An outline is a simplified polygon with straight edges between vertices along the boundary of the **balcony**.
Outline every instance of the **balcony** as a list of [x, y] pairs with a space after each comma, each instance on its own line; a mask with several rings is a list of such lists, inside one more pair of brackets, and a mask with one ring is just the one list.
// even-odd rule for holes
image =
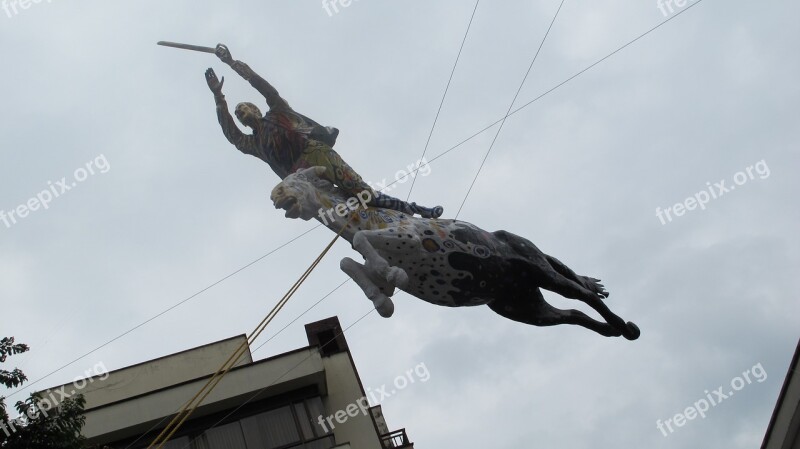
[[409, 440], [405, 429], [401, 429], [390, 433], [384, 434], [380, 436], [383, 449], [390, 449], [411, 448], [415, 447], [413, 445]]

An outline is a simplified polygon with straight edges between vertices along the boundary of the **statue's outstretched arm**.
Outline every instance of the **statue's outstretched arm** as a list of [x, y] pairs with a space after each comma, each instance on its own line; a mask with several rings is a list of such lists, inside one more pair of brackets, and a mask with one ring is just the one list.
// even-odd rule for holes
[[259, 75], [252, 70], [246, 63], [233, 59], [227, 47], [222, 44], [218, 44], [215, 53], [222, 61], [229, 65], [232, 69], [246, 80], [257, 90], [264, 96], [270, 109], [279, 108], [289, 108], [288, 102], [280, 96], [278, 92], [272, 85]]
[[245, 154], [254, 154], [255, 145], [253, 141], [253, 137], [245, 134], [239, 129], [229, 111], [228, 106], [222, 91], [222, 86], [224, 82], [224, 76], [220, 82], [214, 72], [210, 67], [206, 72], [205, 76], [209, 87], [214, 94], [218, 120], [222, 128], [223, 133], [228, 141]]

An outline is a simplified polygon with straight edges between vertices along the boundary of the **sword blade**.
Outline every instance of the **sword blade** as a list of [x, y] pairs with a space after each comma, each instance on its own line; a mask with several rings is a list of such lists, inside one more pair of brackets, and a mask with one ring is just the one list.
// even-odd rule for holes
[[156, 44], [163, 46], [183, 49], [196, 51], [210, 53], [215, 53], [215, 48], [209, 47], [186, 44], [172, 42], [166, 41], [160, 41]]

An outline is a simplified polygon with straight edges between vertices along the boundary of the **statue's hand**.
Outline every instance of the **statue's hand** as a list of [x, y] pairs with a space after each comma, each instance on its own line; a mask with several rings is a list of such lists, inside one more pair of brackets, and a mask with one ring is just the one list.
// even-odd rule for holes
[[206, 80], [209, 87], [212, 92], [216, 94], [221, 94], [222, 91], [222, 87], [224, 83], [224, 75], [221, 80], [218, 79], [213, 69], [209, 68], [205, 73]]
[[227, 64], [229, 64], [234, 61], [230, 52], [227, 47], [223, 44], [218, 44], [215, 49], [215, 53], [220, 59], [222, 61]]

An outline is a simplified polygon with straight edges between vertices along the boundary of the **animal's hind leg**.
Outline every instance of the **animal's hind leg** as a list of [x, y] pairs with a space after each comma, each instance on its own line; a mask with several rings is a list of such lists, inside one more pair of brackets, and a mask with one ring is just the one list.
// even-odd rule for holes
[[[573, 299], [581, 299], [594, 289], [585, 287], [582, 278], [558, 260], [544, 253], [530, 241], [515, 234], [500, 230], [493, 233], [498, 239], [506, 243], [515, 254], [527, 260], [531, 266], [531, 272], [537, 282], [541, 282], [543, 287], [549, 290], [556, 291], [563, 296]], [[550, 287], [560, 288], [560, 290], [554, 290]]]
[[351, 277], [373, 303], [381, 316], [389, 318], [393, 313], [394, 309], [393, 301], [388, 297], [394, 292], [394, 287], [387, 284], [380, 286], [373, 282], [364, 266], [348, 257], [344, 257], [340, 263], [340, 267], [347, 275]]
[[[608, 294], [599, 282], [593, 282], [594, 288], [588, 288], [581, 282], [577, 282], [563, 275], [554, 268], [548, 272], [543, 273], [541, 287], [572, 299], [576, 299], [584, 302], [596, 311], [611, 325], [619, 329], [626, 339], [635, 340], [640, 336], [640, 330], [634, 323], [625, 321], [610, 310], [603, 300]], [[574, 272], [551, 256], [544, 255], [548, 262], [553, 259], [562, 270], [567, 270], [575, 276]], [[537, 269], [541, 265], [534, 264]]]
[[563, 263], [554, 257], [544, 254], [547, 261], [559, 274], [577, 283], [603, 297], [607, 298], [609, 295], [604, 286], [599, 279], [578, 275]]
[[638, 327], [631, 322], [626, 322], [620, 317], [612, 312], [597, 294], [596, 294], [555, 272], [546, 277], [546, 281], [541, 284], [542, 288], [552, 291], [571, 299], [576, 299], [586, 303], [596, 311], [612, 326], [620, 330], [623, 336], [630, 340], [634, 340], [638, 338], [640, 334]]
[[595, 310], [612, 326], [620, 330], [625, 337], [632, 340], [639, 337], [639, 329], [632, 323], [626, 323], [623, 319], [611, 312], [602, 300], [607, 295], [599, 284], [593, 284], [592, 288], [587, 288], [580, 277], [558, 260], [541, 252], [534, 244], [527, 240], [514, 234], [503, 231], [493, 233], [500, 239], [508, 244], [514, 252], [523, 257], [530, 263], [529, 267], [532, 279], [537, 285], [571, 299], [576, 299], [586, 303]]
[[515, 321], [538, 326], [550, 326], [562, 324], [578, 325], [596, 332], [601, 335], [609, 337], [619, 337], [622, 333], [618, 328], [607, 323], [598, 321], [577, 310], [564, 310], [558, 309], [545, 302], [540, 291], [536, 288], [534, 298], [514, 299], [505, 298], [496, 300], [488, 304], [491, 309], [502, 316]]
[[493, 234], [509, 245], [514, 252], [527, 259], [538, 268], [542, 271], [548, 271], [553, 270], [562, 276], [584, 288], [604, 298], [609, 296], [603, 285], [596, 279], [579, 275], [557, 259], [544, 253], [530, 241], [515, 234], [505, 231], [498, 231]]

